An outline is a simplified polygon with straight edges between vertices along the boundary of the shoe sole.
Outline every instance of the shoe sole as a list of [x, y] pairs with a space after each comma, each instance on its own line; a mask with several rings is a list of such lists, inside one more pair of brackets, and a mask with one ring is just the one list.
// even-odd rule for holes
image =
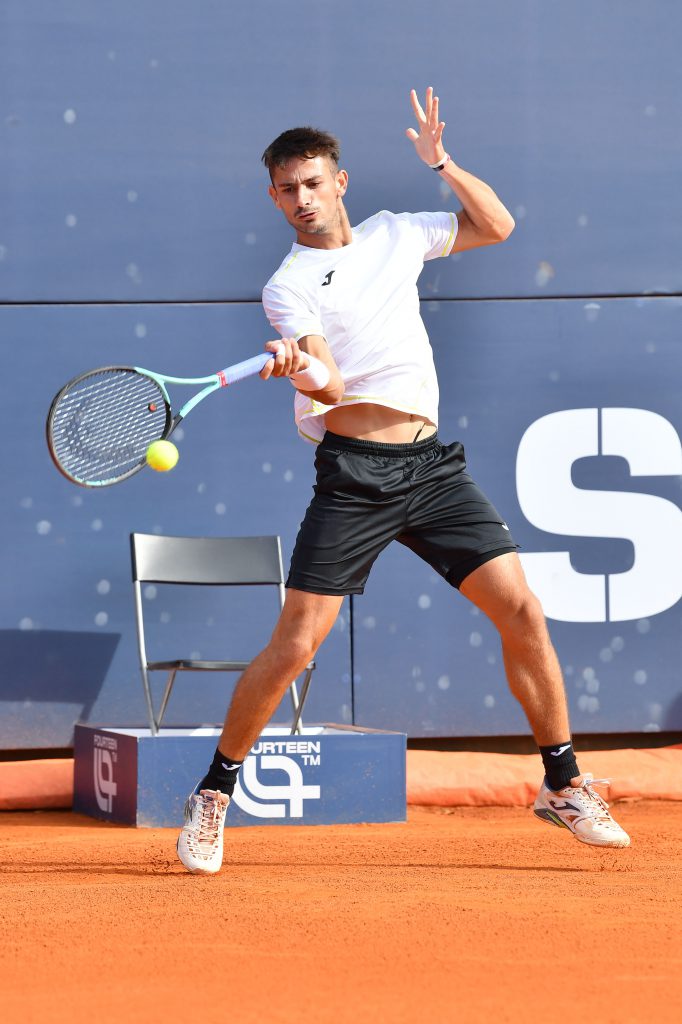
[[602, 848], [606, 848], [619, 849], [628, 847], [630, 844], [630, 839], [618, 841], [619, 840], [609, 841], [597, 841], [582, 837], [576, 833], [573, 833], [576, 839], [586, 845]]
[[540, 820], [557, 827], [563, 828], [568, 831], [580, 842], [586, 845], [602, 848], [627, 848], [630, 844], [630, 840], [628, 836], [625, 840], [601, 841], [585, 837], [574, 831], [551, 812], [542, 808], [534, 808], [534, 813]]

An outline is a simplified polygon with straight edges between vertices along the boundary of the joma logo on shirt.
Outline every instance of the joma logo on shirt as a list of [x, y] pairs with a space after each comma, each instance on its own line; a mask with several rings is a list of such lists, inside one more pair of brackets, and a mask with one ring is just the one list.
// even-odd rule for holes
[[330, 285], [332, 276], [335, 272], [333, 269], [332, 271], [328, 272], [324, 279], [322, 283], [322, 286], [326, 286]]

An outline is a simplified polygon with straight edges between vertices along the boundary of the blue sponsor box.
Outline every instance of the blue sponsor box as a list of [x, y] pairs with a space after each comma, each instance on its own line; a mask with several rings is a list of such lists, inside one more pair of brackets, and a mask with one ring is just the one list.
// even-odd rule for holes
[[[266, 729], [246, 760], [227, 816], [227, 826], [264, 825], [305, 825], [404, 821], [406, 817], [406, 734], [326, 724], [306, 727], [302, 734], [292, 736], [286, 727]], [[74, 810], [112, 822], [149, 827], [170, 827], [182, 824], [185, 799], [211, 762], [221, 730], [213, 728], [169, 728], [152, 737], [148, 729], [105, 727], [77, 724], [75, 728]]]

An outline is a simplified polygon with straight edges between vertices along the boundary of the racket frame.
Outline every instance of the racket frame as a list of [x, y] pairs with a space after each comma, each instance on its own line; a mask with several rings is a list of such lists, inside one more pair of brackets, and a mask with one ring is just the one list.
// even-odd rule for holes
[[[164, 440], [169, 438], [183, 419], [208, 395], [237, 381], [258, 373], [277, 353], [263, 352], [251, 358], [204, 377], [186, 378], [160, 374], [141, 367], [118, 365], [99, 367], [80, 374], [65, 384], [55, 396], [50, 406], [46, 423], [46, 436], [49, 453], [58, 471], [71, 482], [87, 488], [101, 488], [128, 479], [146, 466], [145, 456], [137, 464], [118, 476], [103, 481], [83, 480], [72, 475], [62, 465], [56, 453], [52, 432], [52, 425], [56, 408], [63, 395], [81, 381], [98, 373], [122, 371], [132, 372], [152, 380], [159, 387], [166, 410], [165, 425], [157, 440]], [[174, 416], [165, 384], [190, 385], [206, 385], [182, 405]]]

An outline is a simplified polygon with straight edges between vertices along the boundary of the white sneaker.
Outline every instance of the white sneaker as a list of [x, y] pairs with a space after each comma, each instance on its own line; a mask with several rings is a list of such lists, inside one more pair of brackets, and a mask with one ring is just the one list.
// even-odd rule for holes
[[219, 791], [202, 790], [198, 793], [191, 793], [185, 805], [185, 822], [177, 842], [177, 851], [180, 861], [190, 872], [206, 874], [218, 872], [221, 868], [223, 853], [223, 834], [226, 812], [231, 798]]
[[610, 780], [595, 780], [588, 774], [583, 776], [583, 783], [578, 787], [574, 787], [570, 784], [556, 792], [548, 788], [545, 779], [534, 805], [534, 814], [544, 821], [571, 831], [579, 841], [593, 846], [622, 848], [630, 845], [630, 837], [613, 819], [608, 810], [608, 804], [592, 789], [593, 785], [604, 784]]

